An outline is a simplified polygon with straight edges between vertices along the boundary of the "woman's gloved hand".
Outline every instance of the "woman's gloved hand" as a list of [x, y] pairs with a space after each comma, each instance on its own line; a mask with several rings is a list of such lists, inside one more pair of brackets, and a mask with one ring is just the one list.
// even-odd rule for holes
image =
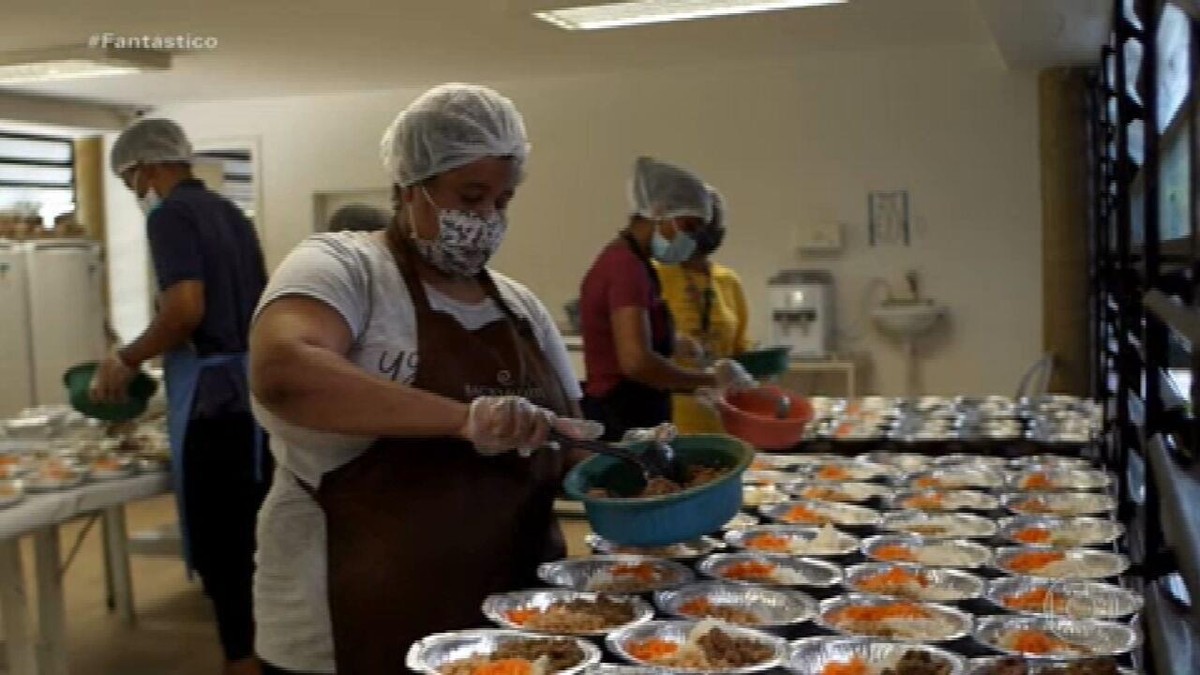
[[525, 398], [513, 396], [485, 396], [474, 399], [470, 404], [467, 421], [461, 433], [462, 437], [474, 444], [479, 453], [485, 455], [495, 455], [524, 448], [536, 448], [545, 445], [550, 428], [559, 419], [553, 412], [535, 405]]
[[720, 391], [740, 391], [756, 387], [758, 384], [742, 365], [730, 359], [720, 359], [714, 364], [713, 373], [716, 379], [716, 389]]
[[560, 417], [553, 423], [554, 429], [572, 439], [589, 441], [598, 439], [603, 435], [605, 428], [603, 424], [591, 420]]
[[627, 430], [621, 439], [621, 443], [633, 443], [650, 441], [664, 443], [669, 443], [677, 437], [678, 433], [677, 429], [673, 423], [664, 423], [655, 427], [649, 428], [638, 428]]

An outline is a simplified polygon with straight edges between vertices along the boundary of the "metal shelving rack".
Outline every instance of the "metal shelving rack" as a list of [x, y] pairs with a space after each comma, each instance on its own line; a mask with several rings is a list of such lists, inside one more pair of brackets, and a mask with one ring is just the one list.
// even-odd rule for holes
[[1200, 269], [1196, 235], [1200, 221], [1200, 107], [1196, 103], [1200, 2], [1189, 0], [1115, 0], [1111, 41], [1104, 47], [1090, 102], [1092, 152], [1091, 323], [1095, 394], [1105, 407], [1106, 423], [1101, 450], [1108, 464], [1119, 471], [1121, 520], [1129, 525], [1128, 547], [1135, 566], [1131, 582], [1146, 595], [1144, 669], [1147, 673], [1200, 673], [1200, 606], [1192, 603], [1193, 594], [1200, 602], [1200, 464], [1200, 421], [1192, 412], [1190, 401], [1200, 400], [1200, 312], [1196, 292]]

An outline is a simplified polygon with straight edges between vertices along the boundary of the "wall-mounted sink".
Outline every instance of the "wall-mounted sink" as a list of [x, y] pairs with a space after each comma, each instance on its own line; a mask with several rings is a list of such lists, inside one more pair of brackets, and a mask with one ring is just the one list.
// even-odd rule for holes
[[946, 308], [929, 302], [913, 302], [909, 303], [894, 303], [878, 306], [871, 310], [872, 319], [881, 331], [893, 337], [908, 341], [924, 335], [932, 330], [940, 318], [946, 314]]

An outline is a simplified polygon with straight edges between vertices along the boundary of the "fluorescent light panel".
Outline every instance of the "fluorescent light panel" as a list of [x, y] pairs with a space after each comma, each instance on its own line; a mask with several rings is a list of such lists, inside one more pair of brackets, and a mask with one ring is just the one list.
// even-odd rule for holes
[[169, 69], [171, 60], [169, 53], [150, 50], [94, 48], [80, 46], [16, 52], [0, 53], [0, 85], [100, 77]]
[[535, 17], [565, 30], [594, 30], [672, 22], [811, 7], [844, 4], [849, 0], [637, 0], [629, 2], [622, 2], [544, 11], [534, 13]]

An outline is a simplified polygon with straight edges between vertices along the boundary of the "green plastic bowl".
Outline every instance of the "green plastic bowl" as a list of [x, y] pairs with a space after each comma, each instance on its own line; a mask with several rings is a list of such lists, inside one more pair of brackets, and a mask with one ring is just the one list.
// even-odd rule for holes
[[[742, 475], [752, 462], [755, 451], [748, 445], [730, 436], [711, 434], [679, 437], [671, 444], [685, 465], [701, 464], [732, 469], [716, 481], [678, 493], [659, 497], [630, 499], [593, 497], [587, 493], [594, 488], [602, 488], [620, 494], [635, 494], [643, 488], [644, 480], [636, 467], [610, 456], [595, 455], [574, 467], [565, 480], [565, 491], [569, 497], [583, 502], [586, 515], [593, 531], [609, 541], [628, 546], [663, 546], [691, 540], [719, 531], [740, 509], [742, 501]], [[644, 450], [648, 443], [629, 445], [634, 451]]]
[[70, 403], [75, 410], [88, 417], [108, 422], [124, 422], [135, 418], [144, 413], [152, 396], [156, 393], [158, 386], [157, 382], [146, 374], [140, 371], [129, 384], [126, 402], [117, 404], [101, 404], [92, 400], [90, 390], [93, 378], [99, 366], [98, 362], [86, 362], [73, 367], [64, 373], [64, 383], [68, 391]]
[[786, 372], [789, 367], [790, 353], [791, 349], [788, 345], [747, 351], [731, 358], [743, 366], [752, 377], [760, 379], [778, 376]]

